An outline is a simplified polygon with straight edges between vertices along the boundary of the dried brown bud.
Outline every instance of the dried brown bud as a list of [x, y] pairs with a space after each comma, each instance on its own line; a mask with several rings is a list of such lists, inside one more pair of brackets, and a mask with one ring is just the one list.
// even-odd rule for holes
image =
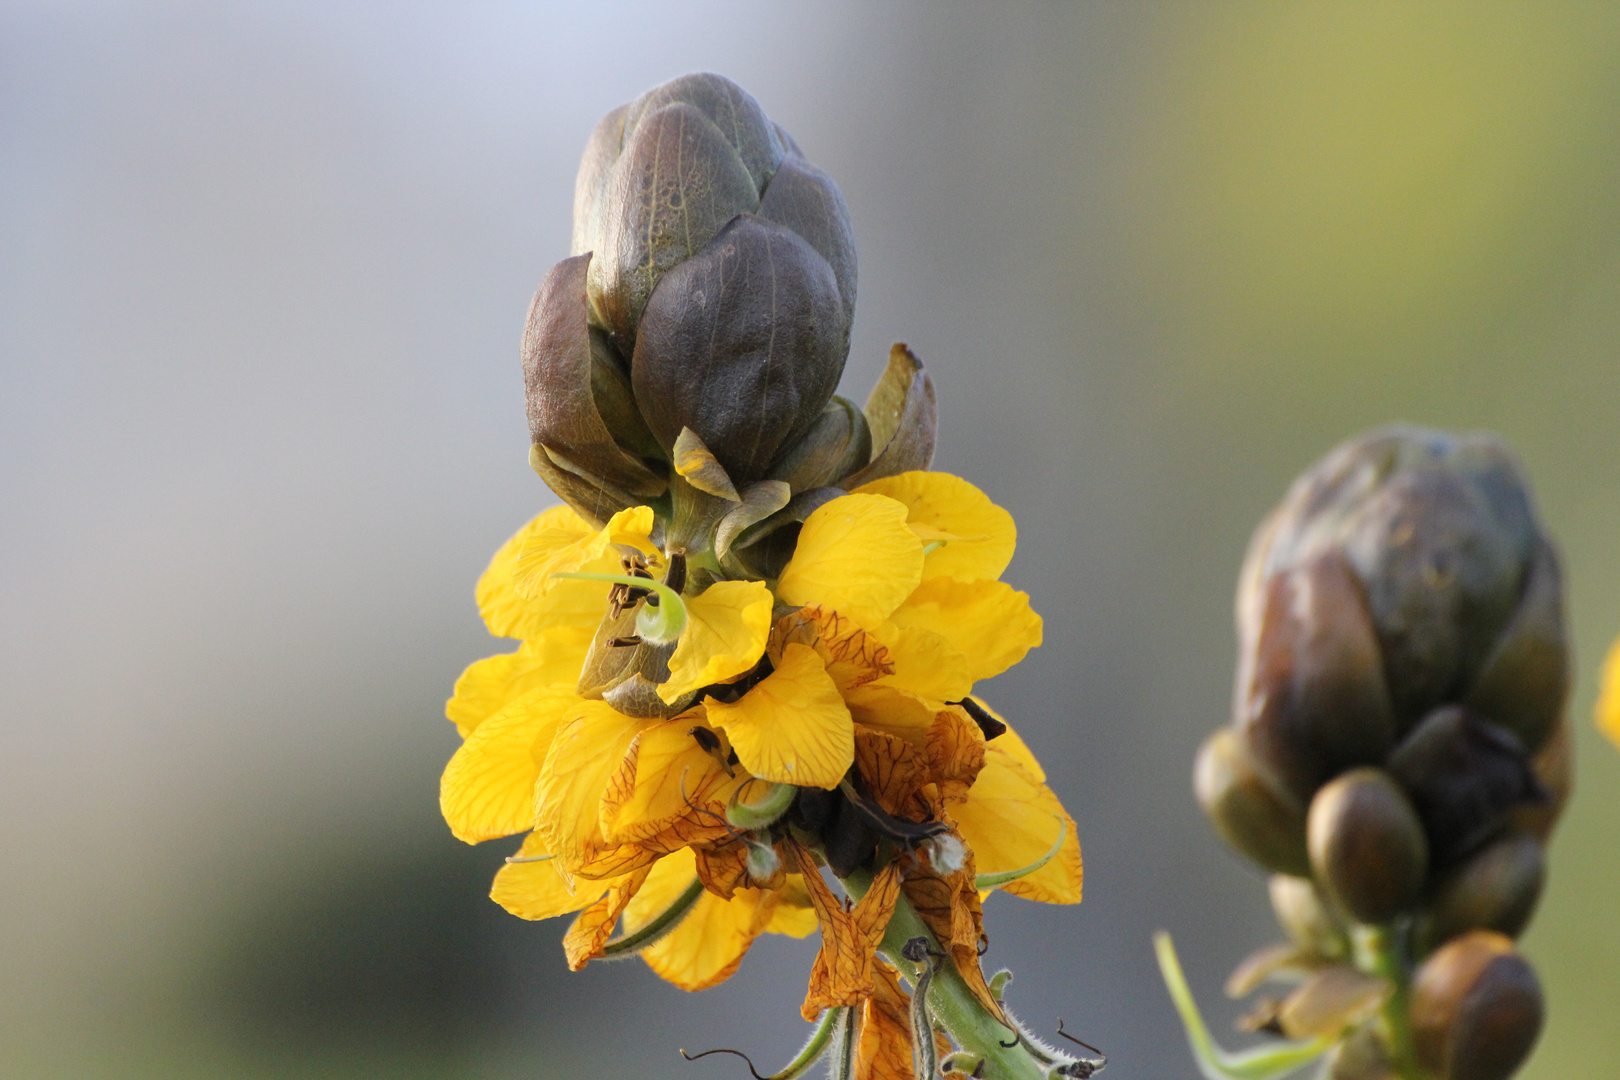
[[1510, 939], [1489, 931], [1475, 931], [1448, 942], [1422, 965], [1414, 979], [1410, 1010], [1416, 1054], [1424, 1067], [1441, 1080], [1507, 1080], [1526, 1059], [1540, 1032], [1544, 1015], [1542, 993], [1532, 967], [1514, 951]]
[[1294, 875], [1308, 875], [1310, 864], [1305, 841], [1305, 816], [1299, 805], [1263, 777], [1247, 753], [1235, 731], [1224, 727], [1210, 736], [1200, 750], [1195, 767], [1194, 785], [1198, 800], [1224, 840], [1241, 853], [1271, 870]]
[[1558, 725], [1553, 734], [1531, 760], [1531, 767], [1537, 782], [1547, 797], [1544, 801], [1522, 803], [1511, 812], [1509, 824], [1534, 836], [1544, 844], [1550, 839], [1553, 830], [1573, 790], [1574, 731], [1571, 723], [1567, 718]]
[[1428, 851], [1421, 823], [1404, 793], [1389, 775], [1376, 768], [1354, 769], [1324, 786], [1313, 799], [1307, 817], [1308, 849], [1316, 878], [1351, 916], [1364, 924], [1386, 923], [1417, 900], [1428, 865]]
[[1334, 1048], [1328, 1057], [1320, 1080], [1399, 1080], [1399, 1076], [1390, 1060], [1375, 1023], [1367, 1023], [1357, 1028]]

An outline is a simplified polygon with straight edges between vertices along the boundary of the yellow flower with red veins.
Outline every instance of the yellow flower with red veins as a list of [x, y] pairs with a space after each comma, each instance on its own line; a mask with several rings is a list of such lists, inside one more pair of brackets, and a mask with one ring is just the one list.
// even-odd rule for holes
[[[992, 1016], [1000, 1011], [978, 971], [980, 891], [995, 888], [1051, 904], [1079, 902], [1083, 872], [1075, 828], [1027, 747], [974, 693], [976, 684], [1011, 667], [1041, 641], [1042, 625], [1024, 594], [999, 581], [1017, 542], [1013, 518], [970, 483], [944, 473], [908, 472], [869, 483], [819, 506], [804, 519], [791, 557], [774, 581], [726, 580], [714, 559], [661, 550], [661, 526], [648, 506], [623, 510], [597, 530], [567, 507], [543, 512], [501, 548], [477, 587], [478, 604], [491, 633], [522, 640], [518, 650], [476, 662], [459, 679], [446, 711], [465, 739], [443, 774], [440, 805], [454, 834], [470, 843], [527, 832], [521, 849], [497, 875], [491, 896], [512, 913], [531, 920], [578, 912], [564, 943], [570, 965], [634, 949], [663, 978], [691, 990], [727, 979], [759, 933], [824, 934], [804, 1012], [858, 1005], [878, 1025], [899, 991], [893, 971], [873, 955], [901, 896], [951, 954]], [[831, 893], [822, 865], [863, 894], [850, 908]]]

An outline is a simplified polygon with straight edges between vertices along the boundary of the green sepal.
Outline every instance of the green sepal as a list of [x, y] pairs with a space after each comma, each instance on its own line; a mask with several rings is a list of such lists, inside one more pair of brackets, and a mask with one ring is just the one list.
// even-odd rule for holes
[[636, 620], [636, 631], [643, 641], [653, 645], [664, 645], [677, 640], [686, 624], [687, 612], [679, 593], [661, 582], [636, 576], [575, 572], [551, 574], [553, 578], [596, 581], [621, 584], [654, 592], [659, 598], [659, 605], [643, 604]]

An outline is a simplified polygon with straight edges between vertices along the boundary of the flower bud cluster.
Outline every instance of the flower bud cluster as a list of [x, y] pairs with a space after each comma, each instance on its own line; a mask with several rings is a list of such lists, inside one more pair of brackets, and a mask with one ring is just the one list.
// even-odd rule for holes
[[532, 302], [522, 349], [534, 467], [560, 497], [598, 527], [624, 508], [650, 504], [673, 523], [676, 545], [694, 554], [708, 550], [753, 569], [780, 569], [771, 536], [850, 487], [929, 464], [934, 444], [934, 389], [916, 359], [900, 345], [864, 411], [834, 394], [846, 361], [856, 298], [857, 263], [848, 210], [835, 182], [805, 158], [795, 142], [741, 87], [718, 75], [696, 73], [657, 87], [602, 119], [589, 141], [576, 183], [572, 255], [551, 269]]
[[[1569, 791], [1571, 739], [1564, 711], [1569, 675], [1558, 558], [1537, 520], [1514, 458], [1494, 437], [1391, 427], [1348, 441], [1303, 475], [1257, 531], [1243, 568], [1236, 605], [1240, 646], [1233, 720], [1205, 741], [1195, 771], [1197, 797], [1226, 842], [1272, 873], [1273, 906], [1291, 941], [1249, 962], [1233, 988], [1245, 993], [1267, 976], [1286, 971], [1305, 980], [1289, 999], [1263, 1010], [1255, 1025], [1293, 1036], [1329, 1036], [1338, 1042], [1330, 1075], [1341, 1080], [1407, 1075], [1410, 1060], [1445, 1080], [1485, 1080], [1512, 1075], [1533, 1045], [1543, 1015], [1534, 973], [1511, 946], [1535, 909], [1545, 874], [1545, 843]], [[1357, 969], [1381, 980], [1370, 996], [1325, 995], [1319, 984], [1335, 968]], [[1302, 1015], [1300, 995], [1332, 1001], [1312, 1031], [1286, 1020]]]

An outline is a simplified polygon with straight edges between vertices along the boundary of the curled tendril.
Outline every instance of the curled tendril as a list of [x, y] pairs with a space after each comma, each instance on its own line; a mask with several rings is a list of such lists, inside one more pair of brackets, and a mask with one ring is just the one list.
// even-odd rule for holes
[[1107, 1059], [1107, 1055], [1098, 1048], [1080, 1039], [1065, 1031], [1063, 1019], [1058, 1017], [1056, 1034], [1101, 1056], [1104, 1063]]
[[748, 1056], [744, 1052], [729, 1048], [716, 1048], [695, 1054], [690, 1054], [682, 1048], [679, 1052], [684, 1059], [690, 1062], [716, 1054], [727, 1054], [737, 1056], [743, 1060], [754, 1080], [772, 1080], [772, 1078], [759, 1073]]

